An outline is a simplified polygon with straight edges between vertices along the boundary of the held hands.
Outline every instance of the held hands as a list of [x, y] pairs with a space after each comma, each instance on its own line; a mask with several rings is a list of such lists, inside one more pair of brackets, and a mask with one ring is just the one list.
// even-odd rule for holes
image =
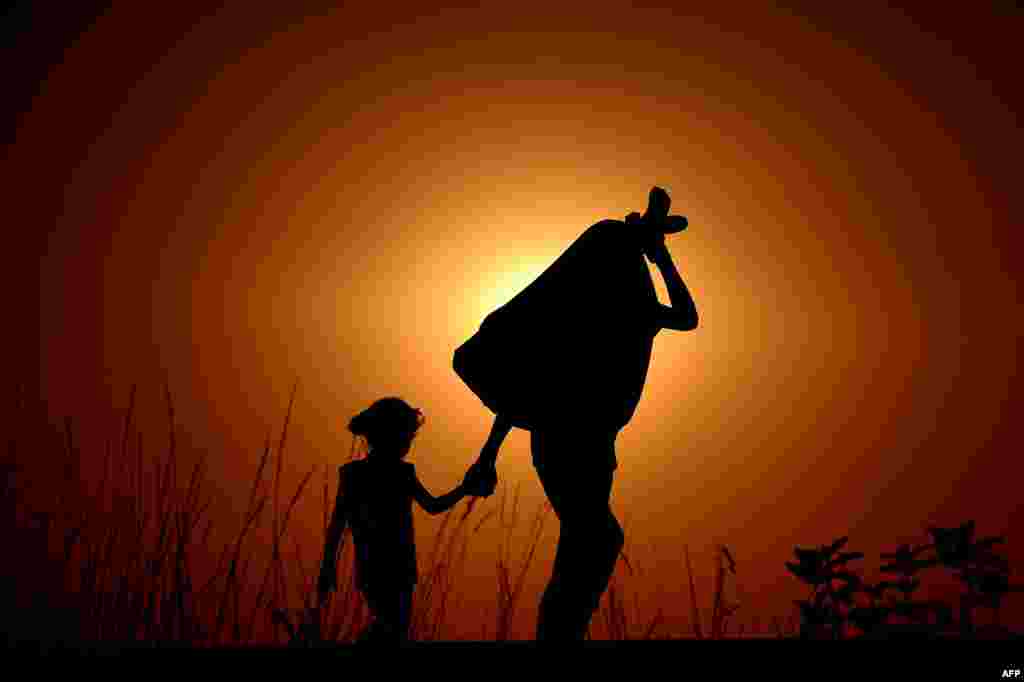
[[467, 472], [462, 485], [465, 493], [472, 496], [481, 497], [488, 497], [493, 494], [497, 484], [497, 474], [495, 464], [499, 449], [512, 427], [512, 421], [502, 414], [497, 414], [490, 432], [477, 460]]

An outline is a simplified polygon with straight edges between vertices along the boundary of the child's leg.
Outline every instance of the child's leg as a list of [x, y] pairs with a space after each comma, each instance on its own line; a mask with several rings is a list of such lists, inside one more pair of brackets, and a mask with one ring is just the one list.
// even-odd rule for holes
[[372, 588], [367, 587], [362, 590], [363, 595], [370, 613], [370, 622], [363, 630], [357, 640], [361, 643], [370, 643], [383, 641], [388, 639], [389, 624], [387, 619], [388, 607], [387, 590], [378, 587]]
[[375, 637], [375, 630], [378, 619], [377, 613], [378, 607], [374, 592], [362, 587], [361, 591], [367, 606], [370, 613], [370, 621], [361, 631], [356, 640], [357, 643], [368, 643], [374, 641]]
[[403, 585], [391, 585], [387, 586], [378, 586], [364, 591], [364, 596], [370, 609], [373, 620], [360, 637], [360, 641], [399, 642], [408, 640], [411, 616], [412, 596], [412, 587]]
[[408, 641], [410, 637], [410, 631], [412, 608], [414, 586], [404, 586], [398, 591], [397, 600], [396, 616], [395, 620], [396, 630], [399, 641]]

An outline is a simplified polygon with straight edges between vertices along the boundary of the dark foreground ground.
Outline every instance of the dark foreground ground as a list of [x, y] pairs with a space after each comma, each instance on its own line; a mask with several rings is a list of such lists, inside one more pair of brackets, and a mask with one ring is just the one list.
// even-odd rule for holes
[[419, 642], [393, 648], [362, 646], [188, 648], [177, 646], [99, 644], [74, 647], [26, 643], [7, 649], [3, 656], [37, 659], [30, 667], [39, 671], [39, 664], [56, 663], [81, 675], [90, 663], [104, 671], [125, 670], [179, 674], [260, 675], [266, 678], [335, 675], [411, 666], [414, 675], [524, 676], [585, 682], [582, 678], [605, 679], [627, 675], [668, 675], [681, 679], [783, 679], [928, 680], [1020, 680], [1024, 674], [1024, 635], [1012, 639], [978, 641], [907, 638], [875, 644], [810, 643], [791, 638], [756, 638], [709, 640], [592, 641], [574, 645], [546, 646], [531, 642]]

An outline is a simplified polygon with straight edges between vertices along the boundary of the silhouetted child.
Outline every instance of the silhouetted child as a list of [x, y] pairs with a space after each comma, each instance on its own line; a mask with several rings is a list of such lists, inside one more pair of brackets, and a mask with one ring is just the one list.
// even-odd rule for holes
[[336, 589], [338, 547], [346, 525], [351, 527], [355, 550], [357, 584], [373, 614], [373, 621], [360, 637], [360, 641], [403, 641], [408, 640], [413, 591], [418, 577], [412, 511], [413, 499], [429, 514], [439, 514], [449, 509], [479, 486], [465, 481], [450, 492], [434, 498], [418, 480], [413, 464], [403, 461], [423, 420], [422, 412], [398, 398], [380, 399], [350, 420], [348, 428], [354, 435], [366, 437], [369, 448], [366, 459], [352, 461], [339, 468], [340, 482], [332, 520], [327, 535], [318, 588], [322, 604], [328, 592]]

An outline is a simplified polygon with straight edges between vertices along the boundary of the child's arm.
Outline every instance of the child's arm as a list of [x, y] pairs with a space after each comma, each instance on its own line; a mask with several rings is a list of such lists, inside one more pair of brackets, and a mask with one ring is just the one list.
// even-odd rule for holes
[[337, 572], [337, 551], [347, 523], [347, 508], [346, 504], [348, 497], [343, 490], [345, 481], [344, 474], [339, 471], [339, 485], [333, 515], [327, 530], [323, 557], [318, 585], [318, 590], [322, 599], [328, 591], [336, 590]]
[[448, 510], [465, 497], [467, 493], [464, 484], [460, 484], [450, 492], [439, 497], [434, 497], [430, 493], [413, 473], [413, 495], [418, 504], [429, 514], [434, 515], [442, 513]]

